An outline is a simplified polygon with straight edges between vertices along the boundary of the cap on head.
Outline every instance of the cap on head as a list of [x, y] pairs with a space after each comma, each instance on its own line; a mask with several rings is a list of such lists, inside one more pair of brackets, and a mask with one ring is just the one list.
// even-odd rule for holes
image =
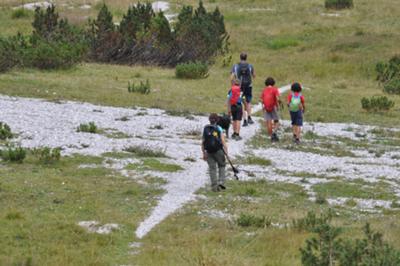
[[301, 84], [297, 82], [293, 83], [291, 86], [291, 90], [295, 92], [301, 92], [302, 90]]
[[245, 61], [247, 60], [247, 53], [243, 52], [240, 54], [240, 60]]
[[209, 120], [211, 124], [213, 124], [217, 123], [219, 118], [218, 114], [214, 113], [211, 113], [209, 116]]

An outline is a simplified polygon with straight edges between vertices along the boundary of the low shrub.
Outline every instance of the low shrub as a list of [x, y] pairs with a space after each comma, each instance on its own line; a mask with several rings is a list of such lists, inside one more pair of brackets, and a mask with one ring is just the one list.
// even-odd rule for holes
[[184, 79], [200, 79], [208, 77], [208, 66], [206, 63], [196, 62], [191, 62], [193, 63], [188, 63], [178, 64], [176, 67], [176, 71], [175, 73], [177, 78]]
[[381, 233], [372, 231], [368, 222], [363, 228], [364, 238], [355, 240], [338, 238], [343, 231], [342, 228], [331, 225], [329, 220], [317, 218], [318, 222], [314, 226], [310, 232], [317, 234], [306, 240], [306, 246], [300, 249], [302, 265], [306, 266], [327, 265], [400, 265], [400, 252], [384, 241]]
[[36, 155], [41, 163], [48, 164], [54, 163], [60, 160], [61, 156], [61, 148], [55, 148], [43, 147], [45, 148], [41, 148], [33, 150], [33, 154]]
[[141, 80], [140, 83], [136, 86], [133, 82], [132, 85], [129, 81], [128, 86], [128, 92], [130, 93], [134, 93], [149, 94], [151, 90], [151, 88], [149, 80], [146, 80], [146, 81], [144, 84]]
[[163, 150], [155, 150], [154, 148], [143, 146], [132, 146], [122, 149], [127, 152], [132, 153], [139, 157], [167, 157], [167, 156]]
[[13, 135], [10, 128], [6, 123], [0, 122], [0, 140], [5, 140], [13, 137]]
[[271, 226], [271, 221], [265, 216], [259, 217], [251, 214], [247, 214], [241, 213], [239, 217], [236, 221], [237, 224], [242, 227], [254, 227], [265, 228]]
[[32, 14], [32, 12], [26, 9], [22, 8], [18, 8], [18, 9], [13, 10], [12, 14], [11, 12], [11, 17], [12, 19], [29, 18]]
[[400, 55], [396, 55], [391, 58], [387, 63], [383, 62], [381, 62], [377, 63], [376, 68], [377, 76], [377, 80], [384, 84], [390, 81], [395, 78], [400, 79]]
[[83, 55], [82, 47], [76, 44], [65, 42], [49, 42], [43, 39], [36, 41], [35, 44], [26, 49], [23, 58], [24, 65], [29, 66], [35, 67], [41, 69], [51, 69], [68, 68], [72, 66], [81, 61]]
[[387, 111], [394, 107], [395, 104], [394, 101], [390, 100], [385, 96], [374, 96], [370, 98], [362, 97], [361, 102], [362, 109], [369, 111], [377, 112], [378, 111]]
[[353, 0], [325, 0], [325, 8], [332, 9], [339, 9], [352, 8], [353, 6]]
[[9, 148], [0, 152], [0, 157], [1, 155], [2, 160], [7, 161], [13, 162], [22, 163], [23, 161], [26, 157], [26, 151], [24, 148], [20, 147], [15, 148], [11, 147], [9, 147]]
[[94, 122], [90, 122], [87, 124], [80, 124], [78, 128], [77, 127], [77, 132], [96, 133], [98, 132], [98, 129], [95, 123]]
[[383, 91], [389, 94], [396, 94], [400, 95], [400, 77], [397, 77], [392, 79], [385, 84], [384, 83]]

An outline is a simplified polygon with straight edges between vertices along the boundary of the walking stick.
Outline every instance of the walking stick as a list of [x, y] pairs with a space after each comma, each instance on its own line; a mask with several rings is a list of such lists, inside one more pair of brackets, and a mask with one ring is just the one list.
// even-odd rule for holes
[[224, 154], [230, 165], [234, 174], [235, 179], [238, 180], [239, 180], [239, 177], [237, 175], [239, 172], [238, 168], [234, 167], [234, 166], [231, 161], [229, 157], [225, 151], [226, 150], [222, 149]]

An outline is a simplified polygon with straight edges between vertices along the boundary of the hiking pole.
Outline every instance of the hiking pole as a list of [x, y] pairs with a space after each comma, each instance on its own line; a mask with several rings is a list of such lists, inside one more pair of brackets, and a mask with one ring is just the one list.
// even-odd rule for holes
[[227, 154], [224, 149], [222, 149], [224, 154], [230, 165], [234, 174], [235, 179], [238, 180], [239, 180], [239, 177], [236, 175], [240, 172], [239, 171], [236, 167], [235, 168], [231, 161], [228, 155]]

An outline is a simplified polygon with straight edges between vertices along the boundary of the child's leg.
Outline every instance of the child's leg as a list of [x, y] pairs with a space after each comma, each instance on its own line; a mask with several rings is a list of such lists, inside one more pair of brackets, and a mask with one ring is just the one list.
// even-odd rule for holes
[[277, 132], [277, 131], [279, 127], [279, 120], [274, 120], [273, 125], [273, 132]]
[[298, 131], [296, 133], [297, 139], [300, 139], [301, 131], [301, 126], [295, 126], [297, 127], [296, 131]]
[[269, 136], [271, 136], [273, 131], [272, 124], [272, 120], [267, 120], [266, 123], [267, 131]]

